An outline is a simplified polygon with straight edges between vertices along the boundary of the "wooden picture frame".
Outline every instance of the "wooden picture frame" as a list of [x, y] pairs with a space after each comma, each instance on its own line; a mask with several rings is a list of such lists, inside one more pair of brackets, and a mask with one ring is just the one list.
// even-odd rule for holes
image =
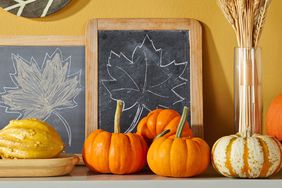
[[89, 112], [93, 112], [92, 115], [87, 117], [87, 124], [92, 124], [90, 132], [98, 128], [98, 64], [98, 31], [103, 30], [189, 30], [190, 42], [190, 51], [191, 73], [190, 71], [191, 87], [191, 125], [194, 135], [200, 137], [204, 138], [203, 121], [203, 100], [202, 77], [202, 32], [200, 23], [198, 21], [191, 19], [92, 19], [89, 23], [86, 30], [86, 61], [88, 69], [86, 76], [87, 86], [89, 86], [87, 94], [86, 94], [88, 102], [87, 108]]
[[[85, 48], [85, 40], [84, 36], [0, 36], [0, 46], [19, 46], [23, 47], [27, 46], [36, 46], [40, 47], [44, 46], [49, 47], [70, 47], [68, 46], [75, 47], [81, 47]], [[87, 100], [86, 99], [86, 95], [85, 98], [85, 138], [90, 134], [89, 130], [92, 130], [91, 126], [93, 126], [88, 122], [90, 121], [86, 121], [91, 116], [92, 112], [88, 111], [89, 108], [86, 108], [89, 105]], [[86, 85], [86, 81], [85, 83], [85, 95], [88, 93], [88, 95], [92, 95], [91, 90], [87, 89], [91, 87]], [[85, 75], [88, 70], [87, 64], [84, 62], [82, 63], [85, 63]], [[85, 57], [85, 55], [83, 52], [83, 57]]]

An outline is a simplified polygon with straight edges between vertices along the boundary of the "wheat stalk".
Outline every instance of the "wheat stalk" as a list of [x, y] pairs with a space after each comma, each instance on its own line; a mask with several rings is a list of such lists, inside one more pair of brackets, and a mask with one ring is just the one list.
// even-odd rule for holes
[[237, 42], [239, 47], [257, 47], [260, 38], [267, 13], [271, 0], [217, 0], [218, 4], [222, 11], [224, 15], [232, 27], [236, 34]]
[[254, 46], [257, 46], [261, 35], [264, 24], [266, 19], [267, 11], [271, 2], [271, 0], [265, 0], [264, 2], [266, 3], [262, 4], [260, 8], [259, 9], [257, 17], [255, 21], [254, 30], [254, 38], [253, 42]]
[[[218, 4], [222, 10], [225, 17], [232, 27], [235, 32], [235, 33], [239, 31], [237, 31], [238, 25], [237, 19], [234, 19], [238, 17], [239, 16], [235, 15], [236, 11], [233, 9], [235, 8], [231, 2], [232, 1], [234, 0], [218, 0]], [[239, 42], [239, 38], [237, 36], [237, 42]]]
[[232, 12], [228, 6], [227, 3], [229, 2], [226, 0], [218, 0], [218, 4], [222, 10], [224, 14], [225, 18], [226, 18], [233, 28], [234, 30], [235, 28], [235, 21], [231, 14]]
[[259, 0], [254, 0], [253, 11], [255, 19], [256, 18], [257, 18], [259, 11], [260, 3], [263, 1]]

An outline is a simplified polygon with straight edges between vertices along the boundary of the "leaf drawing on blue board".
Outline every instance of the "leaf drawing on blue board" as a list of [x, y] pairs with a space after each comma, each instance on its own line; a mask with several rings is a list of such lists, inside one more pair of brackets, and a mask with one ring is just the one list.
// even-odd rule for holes
[[63, 116], [58, 111], [68, 108], [73, 108], [77, 106], [75, 99], [81, 90], [80, 85], [80, 79], [81, 71], [71, 75], [69, 72], [71, 64], [71, 56], [65, 59], [64, 59], [60, 49], [56, 49], [54, 53], [50, 56], [46, 53], [41, 69], [33, 57], [28, 61], [21, 57], [20, 55], [12, 54], [11, 58], [14, 66], [15, 72], [10, 74], [11, 79], [16, 87], [4, 87], [5, 92], [0, 94], [1, 98], [1, 106], [5, 107], [7, 113], [20, 113], [18, 119], [23, 118], [37, 118], [43, 120], [45, 120], [52, 114], [56, 115], [62, 122], [66, 129], [68, 136], [68, 144], [71, 145], [72, 134], [70, 126]]
[[176, 63], [174, 59], [168, 64], [164, 65], [162, 61], [162, 48], [157, 49], [148, 35], [146, 35], [141, 45], [135, 47], [130, 58], [126, 57], [122, 52], [118, 53], [111, 51], [108, 59], [107, 68], [108, 76], [111, 78], [107, 80], [102, 80], [102, 83], [108, 92], [112, 100], [116, 100], [121, 99], [124, 103], [123, 111], [129, 110], [137, 106], [134, 118], [130, 126], [125, 132], [130, 132], [134, 130], [142, 115], [143, 110], [146, 109], [150, 111], [159, 107], [167, 108], [186, 99], [174, 90], [175, 89], [186, 84], [187, 79], [181, 77], [185, 70], [186, 70], [187, 62]]

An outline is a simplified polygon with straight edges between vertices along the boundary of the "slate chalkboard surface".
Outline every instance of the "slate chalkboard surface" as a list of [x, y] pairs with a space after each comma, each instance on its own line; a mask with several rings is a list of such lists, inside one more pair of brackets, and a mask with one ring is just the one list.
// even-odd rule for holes
[[[101, 30], [98, 34], [99, 88], [99, 108], [99, 128], [113, 132], [114, 117], [116, 100], [120, 99], [124, 101], [123, 115], [121, 119], [121, 132], [135, 132], [137, 123], [150, 111], [159, 108], [172, 108], [181, 113], [184, 105], [190, 107], [190, 53], [189, 31], [181, 30], [164, 30], [160, 31], [152, 30], [135, 30], [105, 31]], [[189, 123], [190, 121], [190, 113], [189, 115]]]
[[113, 132], [114, 113], [117, 99], [120, 99], [124, 101], [121, 123], [121, 132], [135, 132], [137, 124], [141, 118], [145, 116], [148, 112], [157, 108], [172, 108], [181, 113], [184, 105], [189, 106], [190, 112], [188, 120], [193, 132], [193, 136], [204, 138], [203, 118], [202, 65], [202, 32], [200, 23], [196, 20], [187, 18], [179, 19], [93, 19], [88, 23], [86, 31], [86, 41], [85, 46], [87, 71], [86, 78], [87, 89], [86, 96], [88, 102], [86, 107], [87, 111], [93, 113], [86, 118], [86, 124], [91, 124], [91, 131], [101, 128]]
[[66, 152], [71, 153], [80, 153], [85, 137], [85, 63], [84, 46], [0, 46], [0, 128], [3, 128], [11, 119], [24, 118], [37, 118], [45, 120], [55, 127], [62, 137], [66, 145]]

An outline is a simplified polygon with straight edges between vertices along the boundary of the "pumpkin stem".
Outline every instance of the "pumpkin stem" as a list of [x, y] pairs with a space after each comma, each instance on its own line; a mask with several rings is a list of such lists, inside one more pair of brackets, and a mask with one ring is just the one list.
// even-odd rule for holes
[[188, 113], [188, 109], [189, 110], [187, 106], [184, 106], [182, 114], [177, 130], [176, 134], [176, 138], [180, 138], [185, 124], [187, 117]]
[[123, 103], [121, 100], [117, 100], [117, 104], [115, 113], [114, 122], [114, 133], [120, 133], [120, 118], [122, 113]]
[[167, 129], [163, 131], [156, 136], [153, 140], [153, 141], [165, 135], [170, 132], [170, 129]]
[[244, 130], [243, 133], [240, 135], [244, 138], [249, 137], [251, 136], [251, 132], [249, 128], [246, 128], [245, 132]]

